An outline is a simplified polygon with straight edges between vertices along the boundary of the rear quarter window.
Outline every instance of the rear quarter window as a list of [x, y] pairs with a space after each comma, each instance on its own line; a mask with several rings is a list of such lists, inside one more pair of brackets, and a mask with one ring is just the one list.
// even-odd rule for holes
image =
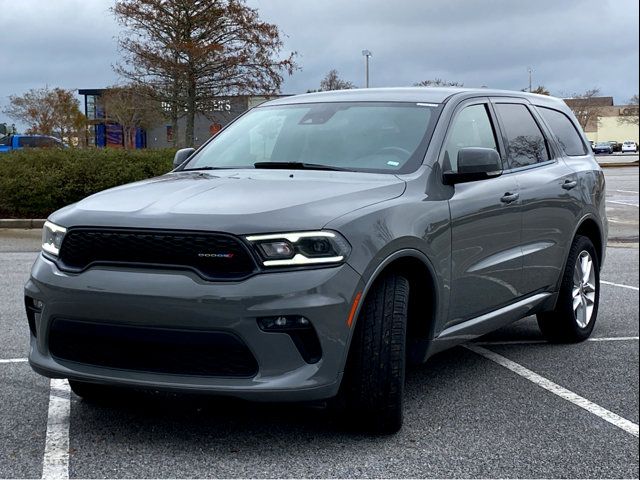
[[572, 156], [577, 156], [586, 155], [587, 151], [579, 133], [574, 125], [571, 121], [564, 113], [550, 108], [542, 107], [537, 107], [540, 113], [551, 129], [554, 136], [567, 155]]

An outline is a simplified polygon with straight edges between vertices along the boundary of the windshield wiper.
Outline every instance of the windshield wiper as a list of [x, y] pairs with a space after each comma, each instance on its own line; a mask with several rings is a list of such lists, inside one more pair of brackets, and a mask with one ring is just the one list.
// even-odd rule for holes
[[326, 165], [310, 163], [298, 162], [277, 162], [260, 162], [254, 163], [254, 168], [265, 169], [279, 169], [316, 170], [339, 171], [351, 171], [348, 169]]
[[227, 167], [218, 167], [206, 166], [202, 166], [204, 167], [190, 168], [184, 168], [184, 169], [177, 171], [179, 172], [190, 171], [209, 170], [213, 170], [230, 169]]

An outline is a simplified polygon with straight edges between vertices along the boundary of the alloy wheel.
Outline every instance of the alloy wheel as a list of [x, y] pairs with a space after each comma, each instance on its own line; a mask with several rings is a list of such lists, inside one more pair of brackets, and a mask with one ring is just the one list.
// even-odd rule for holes
[[589, 253], [583, 250], [579, 255], [574, 269], [572, 294], [574, 315], [577, 323], [580, 328], [586, 328], [592, 319], [596, 296], [596, 289], [597, 289], [594, 263]]

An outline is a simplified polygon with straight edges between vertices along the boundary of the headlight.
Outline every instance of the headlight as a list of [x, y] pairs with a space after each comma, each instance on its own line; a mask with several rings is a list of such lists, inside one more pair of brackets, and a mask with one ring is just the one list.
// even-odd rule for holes
[[45, 221], [42, 234], [42, 250], [52, 255], [57, 256], [59, 252], [64, 236], [66, 233], [66, 228], [57, 225], [48, 221]]
[[298, 232], [249, 236], [245, 238], [255, 247], [265, 267], [288, 266], [299, 266], [338, 263], [343, 262], [347, 257], [350, 251], [350, 247], [347, 241], [338, 233], [327, 231], [317, 231], [313, 232]]

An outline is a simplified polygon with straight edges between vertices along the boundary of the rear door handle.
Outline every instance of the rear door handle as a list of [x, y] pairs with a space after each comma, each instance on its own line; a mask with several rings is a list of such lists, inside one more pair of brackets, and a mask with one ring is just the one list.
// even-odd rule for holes
[[565, 180], [565, 181], [562, 186], [562, 188], [566, 190], [570, 190], [577, 186], [577, 181], [573, 180]]
[[519, 193], [513, 193], [507, 192], [501, 197], [501, 201], [504, 203], [509, 204], [519, 199]]

